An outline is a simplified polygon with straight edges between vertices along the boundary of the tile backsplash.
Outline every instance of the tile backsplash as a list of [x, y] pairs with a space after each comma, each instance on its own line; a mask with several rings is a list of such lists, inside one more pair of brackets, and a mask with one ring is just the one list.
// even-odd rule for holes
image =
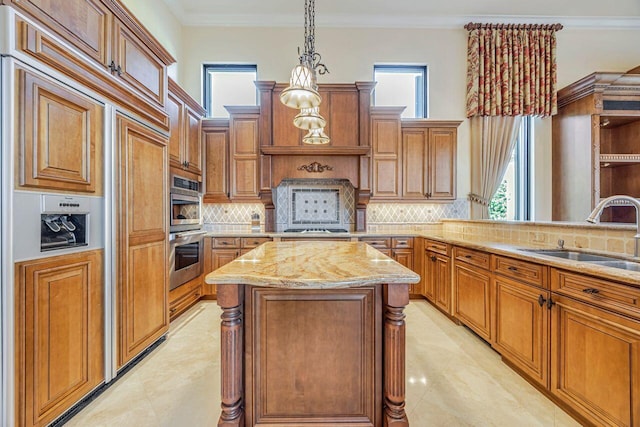
[[217, 232], [236, 232], [243, 233], [251, 231], [251, 215], [255, 213], [260, 214], [261, 228], [264, 231], [264, 222], [265, 212], [264, 205], [260, 203], [227, 203], [223, 204], [203, 204], [202, 207], [204, 228], [208, 231]]
[[457, 199], [450, 203], [417, 203], [413, 204], [403, 203], [369, 203], [367, 207], [367, 224], [371, 225], [384, 224], [416, 224], [436, 222], [446, 218], [465, 219], [469, 218], [469, 201], [465, 199]]

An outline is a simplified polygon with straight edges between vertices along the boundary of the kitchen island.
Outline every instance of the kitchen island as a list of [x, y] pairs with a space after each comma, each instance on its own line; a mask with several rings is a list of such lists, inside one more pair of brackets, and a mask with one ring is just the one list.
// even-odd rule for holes
[[218, 426], [290, 425], [345, 426], [409, 426], [404, 409], [405, 389], [405, 339], [404, 308], [409, 303], [408, 284], [419, 282], [419, 276], [365, 243], [312, 241], [308, 242], [268, 242], [206, 276], [205, 282], [218, 285], [218, 305], [222, 308], [221, 337], [221, 387], [222, 411]]

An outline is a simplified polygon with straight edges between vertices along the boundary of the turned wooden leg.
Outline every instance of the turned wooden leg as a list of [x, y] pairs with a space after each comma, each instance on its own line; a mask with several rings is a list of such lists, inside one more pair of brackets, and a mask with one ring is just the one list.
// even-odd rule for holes
[[405, 427], [409, 425], [405, 410], [405, 320], [404, 307], [409, 303], [409, 285], [385, 285], [384, 292], [384, 302], [385, 306], [384, 323], [384, 427]]
[[221, 401], [222, 412], [218, 422], [219, 427], [244, 427], [243, 372], [243, 331], [244, 327], [243, 312], [243, 285], [218, 285], [217, 292], [217, 303], [222, 308], [221, 323]]

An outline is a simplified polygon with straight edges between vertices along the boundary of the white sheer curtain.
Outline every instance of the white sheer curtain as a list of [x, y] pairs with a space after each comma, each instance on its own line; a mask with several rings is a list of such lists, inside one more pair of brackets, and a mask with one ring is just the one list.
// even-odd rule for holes
[[471, 156], [471, 191], [468, 196], [471, 203], [471, 209], [470, 213], [471, 219], [489, 219], [489, 203], [499, 187], [502, 181], [516, 143], [522, 116], [474, 116], [470, 118]]

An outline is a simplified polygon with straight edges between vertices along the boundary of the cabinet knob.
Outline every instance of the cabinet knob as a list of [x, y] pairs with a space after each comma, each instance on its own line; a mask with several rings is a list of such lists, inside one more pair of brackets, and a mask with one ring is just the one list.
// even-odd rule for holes
[[593, 288], [587, 288], [582, 290], [584, 293], [591, 294], [598, 294], [600, 292], [599, 289]]
[[118, 65], [116, 69], [116, 72], [118, 76], [121, 76], [122, 74], [122, 69], [120, 65]]
[[517, 267], [514, 266], [510, 266], [509, 265], [508, 270], [513, 271], [518, 271]]
[[436, 256], [432, 255], [430, 258], [432, 262], [435, 262], [437, 260]]
[[109, 69], [112, 73], [116, 71], [116, 66], [114, 61], [112, 60], [108, 67]]
[[541, 308], [547, 300], [541, 295], [539, 295], [538, 299], [538, 303]]
[[553, 308], [551, 307], [557, 303], [553, 302], [551, 296], [547, 301], [547, 308], [549, 309]]

